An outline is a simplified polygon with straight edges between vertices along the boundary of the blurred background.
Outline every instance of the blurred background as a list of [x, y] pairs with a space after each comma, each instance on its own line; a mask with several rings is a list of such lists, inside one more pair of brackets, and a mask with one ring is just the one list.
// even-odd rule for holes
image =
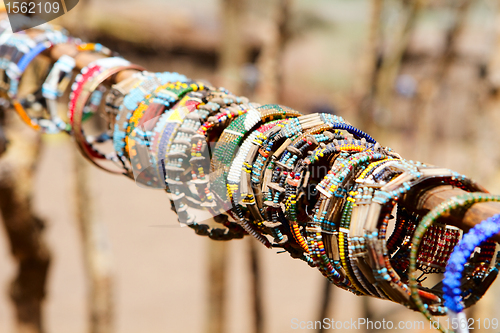
[[[175, 71], [222, 86], [260, 103], [278, 102], [304, 112], [334, 112], [376, 138], [382, 145], [390, 146], [406, 158], [450, 168], [477, 180], [493, 193], [500, 193], [500, 142], [496, 135], [500, 124], [500, 2], [491, 0], [253, 0], [81, 0], [76, 8], [56, 21], [76, 36], [89, 41], [100, 42], [151, 71]], [[227, 332], [291, 332], [291, 319], [310, 321], [326, 317], [342, 320], [356, 319], [422, 321], [425, 317], [391, 302], [358, 297], [326, 284], [320, 272], [276, 250], [268, 250], [249, 239], [218, 243], [196, 235], [189, 229], [179, 227], [164, 192], [139, 187], [122, 177], [112, 176], [88, 165], [77, 156], [75, 143], [65, 135], [37, 137], [22, 125], [13, 124], [7, 131], [12, 144], [0, 164], [8, 161], [16, 167], [13, 197], [2, 185], [7, 177], [0, 167], [0, 198], [20, 197], [20, 211], [29, 212], [27, 229], [35, 240], [42, 270], [26, 272], [27, 252], [18, 251], [12, 239], [18, 225], [2, 210], [5, 232], [0, 237], [0, 332], [102, 333]], [[482, 301], [469, 311], [469, 316], [484, 319], [500, 318], [495, 301], [500, 295], [500, 282], [495, 283]], [[36, 286], [32, 299], [18, 290], [23, 284], [21, 276], [29, 277], [24, 286]], [[431, 332], [427, 323], [424, 329], [413, 332]], [[31, 141], [32, 153], [25, 154]], [[37, 274], [36, 284], [30, 280]]]

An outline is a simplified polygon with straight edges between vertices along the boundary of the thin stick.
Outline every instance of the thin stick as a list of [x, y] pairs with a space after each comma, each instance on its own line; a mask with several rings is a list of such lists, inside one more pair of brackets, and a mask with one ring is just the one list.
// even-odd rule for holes
[[262, 290], [261, 279], [262, 274], [260, 265], [260, 261], [258, 257], [258, 253], [257, 244], [255, 239], [249, 239], [248, 243], [249, 247], [250, 260], [251, 276], [250, 275], [251, 283], [251, 290], [254, 319], [254, 333], [264, 333], [264, 308], [263, 299], [264, 299]]
[[286, 43], [288, 39], [288, 26], [291, 4], [291, 0], [273, 0], [271, 3], [271, 15], [266, 25], [266, 31], [265, 36], [259, 57], [257, 60], [257, 66], [259, 70], [259, 83], [256, 89], [256, 100], [260, 102], [273, 103], [278, 103], [283, 92], [282, 86], [283, 68], [283, 54]]
[[227, 259], [228, 253], [227, 248], [228, 244], [223, 241], [218, 242], [210, 242], [208, 250], [208, 298], [207, 302], [208, 306], [208, 314], [207, 333], [224, 333], [225, 324], [225, 307], [226, 303], [225, 299], [226, 273]]
[[[324, 318], [326, 318], [328, 314], [329, 311], [332, 288], [331, 289], [332, 284], [329, 280], [325, 279], [323, 283], [324, 283], [324, 287], [322, 293], [322, 298], [321, 305], [319, 313], [318, 320], [322, 322]], [[318, 333], [322, 333], [326, 332], [325, 328], [321, 324], [319, 330], [318, 328]]]
[[86, 270], [86, 275], [89, 287], [88, 299], [89, 331], [92, 333], [110, 333], [114, 331], [113, 277], [109, 242], [105, 230], [104, 226], [100, 220], [96, 219], [93, 213], [93, 202], [89, 182], [88, 171], [89, 165], [76, 149], [74, 153], [76, 188], [75, 186], [75, 193], [77, 222], [80, 230], [82, 242], [83, 252]]
[[361, 99], [358, 108], [358, 122], [360, 127], [368, 130], [373, 127], [374, 121], [374, 114], [373, 110], [374, 96], [376, 89], [376, 85], [379, 69], [379, 62], [381, 59], [381, 41], [382, 29], [381, 18], [384, 0], [371, 0], [372, 5], [370, 19], [369, 34], [367, 42], [366, 52], [364, 52], [361, 60], [362, 70], [360, 77], [362, 79], [358, 82]]
[[435, 115], [432, 111], [432, 106], [440, 94], [443, 83], [449, 72], [455, 60], [455, 54], [459, 38], [461, 36], [464, 29], [468, 12], [473, 0], [463, 0], [458, 6], [455, 12], [455, 19], [453, 24], [447, 32], [445, 48], [436, 64], [434, 75], [425, 86], [426, 88], [421, 95], [415, 99], [413, 109], [420, 112], [413, 112], [414, 118], [412, 122], [415, 126], [413, 132], [415, 136], [414, 141], [420, 143], [417, 145], [419, 158], [427, 158], [430, 152], [429, 148], [435, 137], [433, 125], [435, 124]]
[[384, 58], [380, 69], [378, 73], [376, 90], [377, 100], [381, 107], [390, 109], [392, 98], [392, 94], [394, 83], [400, 69], [404, 54], [408, 47], [415, 23], [423, 4], [423, 0], [412, 0], [407, 2], [403, 2], [405, 12], [402, 16], [398, 29], [392, 50], [390, 50]]

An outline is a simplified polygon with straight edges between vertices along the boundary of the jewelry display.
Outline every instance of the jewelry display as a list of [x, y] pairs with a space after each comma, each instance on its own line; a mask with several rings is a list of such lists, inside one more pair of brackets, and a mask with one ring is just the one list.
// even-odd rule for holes
[[[65, 31], [48, 25], [35, 34], [12, 34], [0, 29], [0, 97], [15, 110], [31, 128], [50, 134], [64, 132], [73, 136], [78, 148], [87, 160], [104, 170], [132, 178], [141, 186], [165, 191], [180, 224], [214, 240], [231, 240], [250, 235], [269, 248], [277, 248], [317, 269], [333, 284], [354, 294], [389, 300], [421, 313], [429, 320], [445, 315], [464, 320], [463, 310], [473, 305], [483, 296], [498, 274], [500, 262], [496, 243], [490, 239], [500, 232], [500, 215], [492, 216], [469, 230], [458, 228], [454, 220], [475, 204], [500, 201], [500, 197], [486, 193], [485, 189], [467, 177], [451, 170], [404, 159], [390, 148], [383, 146], [368, 134], [348, 123], [342, 117], [327, 113], [304, 114], [280, 104], [256, 104], [227, 90], [189, 79], [178, 73], [151, 73], [119, 56], [100, 44], [83, 43], [68, 36]], [[44, 75], [37, 99], [46, 109], [40, 114], [30, 109], [30, 103], [18, 97], [27, 66], [44, 53], [60, 44], [71, 45], [75, 54], [59, 56]], [[417, 205], [428, 192], [447, 187], [466, 193], [445, 200], [429, 211]], [[101, 57], [78, 70], [75, 59], [79, 52], [92, 52]], [[62, 98], [70, 89], [67, 118], [61, 114]], [[443, 273], [444, 280], [433, 286], [427, 278]], [[460, 328], [455, 332], [467, 332], [466, 328]], [[440, 331], [450, 332], [440, 324]]]

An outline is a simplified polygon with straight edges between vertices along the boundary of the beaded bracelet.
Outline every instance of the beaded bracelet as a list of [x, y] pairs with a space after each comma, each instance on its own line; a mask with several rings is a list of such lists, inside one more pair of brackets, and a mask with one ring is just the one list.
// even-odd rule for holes
[[[242, 196], [239, 190], [244, 187], [241, 183], [242, 173], [247, 171], [244, 168], [244, 162], [253, 144], [252, 144], [258, 135], [269, 130], [275, 126], [287, 120], [277, 120], [269, 122], [263, 124], [249, 135], [243, 142], [233, 161], [227, 177], [227, 195], [228, 199], [231, 203], [231, 208], [233, 215], [237, 217], [241, 224], [249, 224], [253, 222], [249, 220], [244, 216], [244, 210], [240, 205], [240, 200]], [[258, 239], [263, 239], [258, 232], [259, 228], [256, 230], [252, 228], [253, 236]], [[244, 189], [245, 194], [244, 197], [248, 196], [248, 189]], [[283, 237], [279, 242], [286, 241]], [[260, 226], [257, 222], [258, 228]], [[269, 243], [264, 240], [265, 243]]]
[[[157, 94], [149, 100], [144, 101], [146, 104], [151, 103], [140, 120], [145, 131], [139, 128], [129, 135], [130, 153], [130, 158], [136, 174], [136, 181], [149, 186], [160, 188], [164, 188], [169, 185], [166, 182], [167, 173], [166, 168], [168, 164], [165, 159], [170, 149], [168, 142], [175, 140], [175, 125], [171, 132], [164, 137], [168, 140], [166, 146], [162, 146], [161, 157], [159, 158], [160, 151], [153, 151], [153, 149], [149, 149], [150, 154], [142, 154], [149, 157], [140, 158], [137, 148], [141, 146], [151, 148], [151, 141], [155, 135], [153, 131], [156, 127], [153, 120], [162, 118], [158, 117], [178, 98], [182, 98], [171, 110], [166, 112], [165, 123], [176, 123], [180, 125], [188, 114], [195, 110], [197, 105], [201, 104], [203, 95], [201, 93], [204, 89], [204, 85], [191, 84], [189, 88], [177, 88], [177, 84], [172, 83], [166, 85], [162, 88], [157, 89]], [[150, 163], [150, 167], [146, 167], [146, 163]], [[160, 107], [155, 110], [155, 105]], [[132, 139], [136, 141], [133, 145]], [[146, 153], [147, 149], [143, 151]]]
[[[91, 101], [89, 109], [82, 110], [82, 114], [76, 120], [75, 113], [78, 99], [83, 91], [85, 84], [101, 73], [103, 71], [109, 68], [124, 66], [128, 66], [131, 64], [122, 58], [115, 57], [117, 58], [102, 58], [90, 64], [86, 67], [82, 69], [81, 73], [77, 75], [71, 88], [70, 99], [68, 106], [68, 116], [71, 126], [73, 127], [73, 122], [77, 122], [81, 123], [85, 121], [95, 113], [99, 107], [102, 97], [103, 92], [96, 90], [93, 93], [90, 100]], [[85, 152], [86, 156], [98, 159], [106, 159], [106, 156], [96, 150], [91, 146], [85, 145]]]
[[[274, 166], [277, 160], [286, 149], [287, 146], [292, 143], [292, 140], [304, 131], [319, 125], [324, 122], [323, 115], [307, 115], [295, 118], [288, 121], [279, 132], [273, 133], [262, 142], [262, 147], [259, 151], [259, 155], [252, 165], [251, 176], [251, 188], [257, 189], [255, 196], [258, 209], [264, 214], [263, 198], [268, 191], [268, 185], [272, 177]], [[343, 123], [343, 119], [336, 116], [326, 115], [330, 120]], [[263, 191], [260, 191], [260, 184], [263, 180], [264, 183], [262, 187]], [[279, 237], [278, 233], [275, 237]], [[276, 149], [275, 144], [278, 146]]]
[[[91, 63], [87, 66], [82, 69], [80, 73], [76, 77], [71, 87], [70, 100], [68, 106], [68, 116], [71, 124], [73, 122], [76, 103], [80, 94], [82, 91], [85, 83], [90, 80], [95, 76], [97, 76], [100, 72], [113, 67], [126, 66], [130, 65], [130, 62], [122, 58], [118, 57], [112, 57], [108, 58], [102, 58], [95, 61]], [[94, 105], [99, 105], [103, 94], [99, 94], [99, 101], [95, 101]]]
[[[181, 124], [185, 116], [196, 108], [201, 102], [202, 94], [190, 92], [200, 92], [205, 89], [203, 85], [191, 83], [176, 82], [178, 83], [171, 83], [157, 89], [151, 101], [145, 100], [146, 104], [152, 102], [142, 116], [140, 115], [141, 111], [141, 106], [138, 107], [131, 119], [129, 128], [133, 127], [134, 116], [139, 115], [143, 127], [148, 122], [146, 130], [139, 129], [129, 135], [129, 139], [139, 139], [149, 147], [154, 134], [153, 129], [155, 128], [153, 119], [158, 119], [158, 116], [174, 102], [179, 98], [187, 94], [187, 98], [182, 98], [180, 102], [176, 104], [172, 110], [178, 110], [176, 114]], [[158, 152], [153, 152], [149, 160], [153, 166], [141, 172], [141, 177], [147, 182], [155, 183], [165, 189], [166, 169], [167, 164], [164, 159], [170, 147], [167, 145], [162, 153], [163, 155], [161, 160], [156, 159]], [[139, 166], [134, 163], [134, 158], [139, 155], [130, 153], [132, 164]], [[174, 131], [169, 136], [170, 140], [175, 140]], [[182, 114], [178, 113], [182, 108]]]
[[[468, 190], [477, 190], [477, 187], [466, 178], [456, 173], [443, 169], [439, 169], [419, 166], [418, 170], [411, 171], [411, 163], [400, 160], [400, 166], [392, 165], [391, 168], [399, 167], [401, 171], [406, 170], [401, 174], [375, 191], [374, 196], [370, 205], [365, 223], [366, 244], [370, 261], [374, 274], [383, 290], [391, 299], [410, 306], [409, 302], [410, 291], [408, 287], [401, 279], [399, 275], [394, 269], [391, 264], [385, 243], [385, 235], [389, 217], [396, 200], [411, 189], [415, 189], [417, 185], [422, 186], [423, 183], [439, 180], [440, 185], [445, 181], [450, 184], [461, 187]], [[419, 292], [430, 301], [435, 301], [436, 297], [426, 292]], [[440, 310], [438, 306], [436, 310], [438, 314]], [[390, 285], [385, 281], [391, 281]], [[439, 176], [438, 180], [435, 176]], [[397, 291], [394, 295], [393, 291]]]
[[[250, 108], [248, 112], [239, 117], [226, 128], [222, 134], [214, 150], [211, 163], [211, 173], [210, 178], [212, 182], [212, 190], [224, 210], [231, 214], [230, 206], [227, 200], [226, 191], [227, 177], [229, 172], [231, 161], [239, 145], [246, 133], [253, 129], [257, 125], [263, 121], [291, 117], [295, 117], [301, 115], [297, 111], [276, 105], [266, 105], [258, 108], [259, 109]], [[245, 221], [241, 221], [237, 217], [233, 217], [237, 222], [239, 221], [244, 229], [249, 233], [257, 237], [257, 239], [267, 246], [269, 246], [269, 242], [263, 237], [258, 234], [250, 224]]]
[[[289, 223], [288, 233], [292, 236], [292, 240], [304, 251], [308, 253], [309, 249], [300, 229], [304, 227], [298, 223], [299, 215], [301, 220], [309, 218], [299, 201], [303, 203], [304, 199], [312, 194], [310, 185], [314, 187], [316, 180], [316, 174], [312, 173], [302, 164], [297, 164], [292, 172], [288, 172], [288, 176], [284, 186], [285, 192], [284, 202], [285, 207], [284, 216], [288, 219]], [[318, 127], [305, 132], [303, 138], [299, 136], [298, 140], [304, 140], [308, 141], [301, 147], [301, 153], [306, 156], [305, 149], [314, 148], [317, 146], [323, 147], [334, 140], [342, 140], [346, 138], [336, 130], [334, 134], [324, 129], [329, 129], [329, 126], [319, 126], [321, 134], [313, 135], [307, 135], [313, 133]]]
[[144, 80], [140, 80], [137, 84], [123, 99], [123, 101], [116, 116], [113, 131], [113, 145], [118, 157], [124, 165], [127, 165], [126, 140], [130, 118], [141, 102], [144, 98], [160, 85], [170, 82], [182, 81], [183, 82], [187, 80], [186, 76], [175, 73], [164, 72], [166, 73], [158, 73], [144, 76]]
[[[296, 200], [295, 201], [292, 210], [290, 206], [291, 200], [296, 193], [298, 186], [301, 182], [303, 174], [301, 169], [303, 165], [296, 170], [294, 169], [299, 157], [304, 156], [306, 151], [314, 148], [320, 144], [334, 139], [335, 135], [327, 136], [318, 136], [317, 140], [312, 134], [321, 132], [327, 129], [332, 129], [334, 123], [328, 123], [320, 125], [314, 120], [309, 125], [305, 123], [301, 125], [302, 130], [307, 130], [302, 134], [299, 130], [289, 139], [294, 139], [286, 147], [285, 151], [280, 154], [281, 149], [279, 149], [273, 154], [268, 170], [273, 172], [271, 177], [266, 179], [266, 184], [264, 187], [264, 196], [267, 192], [267, 201], [263, 202], [266, 207], [262, 210], [264, 215], [267, 215], [270, 222], [266, 225], [271, 228], [272, 234], [278, 243], [286, 243], [288, 239], [287, 235], [283, 235], [283, 231], [293, 231], [290, 227], [280, 230], [281, 224], [278, 220], [281, 208], [284, 214], [288, 209], [291, 212], [295, 211]], [[284, 194], [285, 210], [278, 204], [280, 199]], [[334, 116], [333, 121], [339, 120]], [[298, 238], [297, 233], [294, 238]], [[303, 243], [303, 247], [308, 245]], [[288, 142], [286, 140], [283, 146]], [[279, 156], [279, 161], [276, 160]]]
[[3, 102], [10, 105], [10, 99], [8, 95], [9, 88], [10, 86], [6, 72], [11, 66], [15, 66], [25, 54], [29, 53], [31, 49], [35, 47], [36, 43], [24, 33], [16, 34], [4, 31], [0, 36], [0, 54], [1, 58], [0, 65], [0, 91], [2, 95]]
[[[17, 94], [19, 83], [20, 78], [23, 73], [30, 62], [39, 54], [53, 45], [49, 42], [44, 42], [36, 46], [28, 53], [24, 55], [21, 59], [18, 64], [12, 63], [6, 73], [9, 80], [9, 86], [8, 95], [14, 108], [21, 118], [27, 125], [36, 130], [40, 130], [40, 126], [35, 119], [32, 119], [26, 112], [24, 108], [21, 104], [17, 99]], [[49, 131], [54, 129], [49, 129]]]
[[[329, 196], [319, 191], [320, 195], [313, 210], [320, 215], [315, 215], [312, 221], [308, 221], [305, 227], [305, 233], [304, 237], [307, 241], [310, 256], [312, 261], [328, 279], [340, 287], [358, 293], [352, 286], [347, 278], [343, 269], [338, 261], [330, 259], [326, 254], [321, 232], [321, 222], [329, 204]], [[307, 168], [311, 168], [319, 159], [319, 157], [325, 157], [332, 156], [340, 152], [350, 150], [359, 151], [359, 145], [363, 145], [362, 150], [369, 148], [374, 144], [367, 147], [361, 141], [342, 141], [338, 142], [334, 139], [333, 143], [318, 148], [313, 151], [311, 155], [303, 159], [300, 163]], [[340, 157], [335, 160], [340, 163], [342, 158]], [[340, 153], [344, 154], [344, 158], [348, 157], [348, 153]], [[316, 186], [317, 190], [321, 187]]]
[[[165, 181], [165, 172], [164, 165], [169, 146], [173, 139], [174, 130], [176, 130], [186, 115], [186, 111], [191, 112], [192, 108], [184, 109], [186, 108], [178, 108], [176, 104], [171, 110], [171, 112], [167, 112], [160, 116], [152, 132], [151, 145], [150, 143], [151, 164], [156, 165], [158, 178], [159, 176], [164, 187], [169, 191], [168, 185]], [[179, 105], [182, 105], [188, 102], [201, 103], [200, 96], [192, 96], [189, 94], [182, 99]]]
[[207, 103], [199, 107], [217, 113], [207, 119], [207, 121], [201, 125], [192, 139], [192, 144], [190, 164], [193, 169], [191, 183], [196, 187], [199, 196], [202, 202], [201, 205], [214, 214], [214, 210], [217, 206], [215, 198], [210, 189], [209, 182], [210, 184], [209, 172], [211, 165], [210, 150], [207, 143], [210, 141], [210, 136], [216, 136], [217, 132], [221, 132], [233, 121], [247, 112], [249, 108], [255, 108], [260, 105], [254, 104], [248, 104], [248, 99], [237, 97], [225, 91], [221, 91], [216, 94], [212, 93], [207, 99]]
[[[192, 143], [193, 147], [192, 154], [199, 150], [208, 152], [213, 149], [207, 149], [208, 142], [212, 142], [212, 138], [218, 137], [222, 132], [234, 120], [247, 112], [249, 108], [258, 108], [260, 105], [253, 103], [249, 103], [247, 98], [234, 96], [223, 88], [219, 88], [219, 91], [212, 91], [209, 95], [205, 104], [199, 106], [212, 114], [200, 127], [197, 132], [193, 137]], [[198, 169], [193, 176], [198, 179], [201, 179], [208, 184], [208, 180], [204, 177], [209, 174], [210, 166], [205, 163], [210, 161], [211, 156], [203, 156], [206, 158], [196, 158], [194, 154], [191, 160], [193, 168]], [[199, 188], [204, 190], [208, 193], [210, 192], [207, 186]]]
[[[457, 209], [470, 206], [475, 203], [481, 202], [500, 201], [500, 196], [491, 195], [483, 193], [468, 193], [468, 194], [456, 196], [442, 203], [429, 212], [422, 220], [418, 226], [413, 236], [412, 243], [412, 247], [410, 255], [409, 276], [409, 285], [411, 289], [411, 298], [418, 308], [428, 320], [433, 320], [433, 317], [428, 308], [422, 301], [418, 292], [418, 275], [416, 262], [417, 254], [421, 240], [427, 230], [437, 219], [445, 214]], [[440, 324], [439, 328], [442, 332], [446, 332], [446, 329]], [[445, 312], [446, 308], [442, 310]]]
[[[15, 110], [20, 116], [22, 120], [32, 128], [40, 131], [41, 127], [38, 119], [29, 116], [22, 104], [18, 99], [18, 93], [20, 78], [30, 63], [40, 54], [58, 44], [67, 42], [68, 38], [67, 36], [60, 32], [56, 33], [54, 31], [50, 31], [36, 37], [43, 37], [38, 39], [38, 44], [22, 57], [17, 63], [11, 62], [6, 72], [9, 82], [9, 88], [7, 93]], [[50, 122], [42, 122], [42, 123], [49, 132], [57, 132], [57, 127]]]
[[[254, 194], [256, 205], [258, 209], [258, 216], [262, 214], [264, 209], [263, 202], [263, 194], [260, 188], [260, 183], [264, 180], [264, 192], [268, 192], [268, 186], [267, 185], [270, 181], [274, 169], [274, 165], [281, 154], [286, 149], [287, 145], [292, 143], [291, 139], [309, 128], [313, 128], [317, 123], [317, 118], [310, 122], [311, 116], [302, 116], [297, 118], [293, 118], [287, 121], [279, 131], [274, 131], [265, 135], [259, 143], [260, 147], [258, 150], [257, 158], [250, 163], [248, 167], [250, 172], [248, 173], [249, 183], [248, 189], [254, 189]], [[335, 116], [327, 115], [338, 122], [343, 122], [343, 119]]]
[[[72, 116], [73, 135], [78, 146], [85, 158], [87, 158], [91, 163], [108, 172], [113, 173], [127, 174], [127, 170], [121, 167], [115, 152], [107, 154], [101, 151], [95, 147], [94, 143], [101, 143], [110, 139], [110, 134], [100, 135], [97, 140], [92, 137], [85, 135], [82, 125], [84, 110], [90, 98], [96, 91], [96, 89], [112, 76], [124, 70], [134, 70], [141, 71], [144, 69], [140, 66], [131, 64], [131, 65], [112, 67], [105, 70], [96, 76], [83, 81], [84, 83], [81, 92], [75, 96], [74, 109]], [[97, 152], [97, 156], [102, 156], [107, 160], [114, 162], [115, 165], [120, 166], [119, 169], [109, 167], [101, 163], [97, 162], [95, 152]]]
[[[454, 249], [449, 259], [443, 281], [443, 288], [445, 304], [449, 311], [449, 314], [452, 319], [456, 318], [459, 323], [457, 333], [468, 332], [467, 326], [463, 329], [463, 322], [468, 323], [463, 310], [465, 308], [463, 294], [461, 287], [461, 281], [463, 277], [466, 263], [477, 247], [496, 234], [500, 232], [500, 213], [483, 221], [468, 232]], [[484, 291], [492, 283], [498, 272], [499, 261], [497, 256], [497, 261], [492, 270], [494, 273], [492, 278], [487, 275], [489, 281], [485, 282], [486, 278], [474, 281], [476, 285], [486, 285]]]
[[[342, 160], [337, 158], [331, 170], [316, 187], [324, 201], [327, 202], [323, 208], [316, 211], [314, 226], [318, 226], [322, 229], [331, 230], [332, 222], [337, 218], [328, 216], [330, 211], [344, 200], [344, 196], [347, 191], [342, 189], [342, 185], [347, 178], [349, 173], [359, 167], [360, 165], [386, 158], [386, 155], [382, 152], [371, 150], [376, 147], [366, 149], [362, 146], [352, 145], [347, 145], [344, 151], [354, 153]], [[348, 246], [344, 240], [344, 236], [347, 236], [349, 232], [349, 226], [345, 224], [340, 224], [334, 227], [333, 231], [338, 231], [338, 242], [340, 259], [347, 277], [355, 289], [360, 293], [366, 293], [357, 281], [349, 268], [349, 264], [347, 260], [346, 251], [348, 251]], [[347, 223], [344, 218], [340, 222]], [[318, 239], [318, 235], [314, 236]]]
[[[70, 133], [71, 129], [71, 125], [68, 121], [64, 121], [59, 115], [57, 99], [61, 97], [66, 92], [67, 88], [70, 84], [73, 74], [73, 70], [76, 64], [74, 57], [67, 55], [62, 55], [53, 65], [42, 86], [42, 95], [45, 99], [45, 101], [49, 115], [49, 119], [39, 119], [38, 122], [42, 131], [52, 133], [62, 131]], [[77, 44], [76, 47], [78, 51], [91, 51], [96, 52], [105, 56], [111, 56], [113, 52], [100, 44], [88, 43], [81, 44], [78, 40], [72, 41]]]
[[[167, 179], [171, 184], [174, 189], [171, 195], [171, 205], [178, 215], [179, 222], [187, 225], [194, 230], [199, 235], [203, 235], [215, 240], [226, 240], [243, 237], [245, 232], [238, 224], [230, 222], [222, 215], [218, 215], [212, 212], [215, 221], [224, 225], [225, 229], [212, 227], [208, 225], [195, 222], [193, 217], [189, 216], [187, 209], [187, 205], [182, 201], [183, 197], [177, 186], [183, 182]], [[160, 135], [156, 134], [154, 141], [160, 141], [158, 144], [158, 155], [157, 160], [162, 161], [161, 153], [165, 157], [165, 152], [169, 151], [176, 132], [181, 125], [183, 119], [198, 120], [200, 115], [189, 117], [197, 112], [195, 107], [202, 107], [201, 100], [197, 101], [199, 93], [189, 93], [173, 108], [174, 112], [170, 115], [165, 114], [161, 117], [156, 126], [154, 132], [159, 134], [158, 127], [160, 130]], [[206, 112], [206, 110], [200, 110], [201, 113]], [[167, 191], [171, 190], [167, 185]], [[189, 113], [184, 113], [187, 109]]]
[[[156, 105], [160, 106], [162, 110], [167, 109], [181, 97], [192, 91], [196, 91], [199, 89], [203, 89], [203, 85], [199, 85], [192, 81], [182, 82], [184, 81], [177, 81], [175, 82], [170, 82], [164, 85], [158, 87], [140, 103], [129, 119], [128, 126], [126, 130], [127, 138], [129, 138], [139, 124], [146, 111], [150, 109], [149, 105], [152, 101]], [[125, 149], [127, 153], [129, 152], [128, 139], [124, 140], [126, 144]]]
[[[289, 121], [289, 119], [284, 119], [272, 127], [262, 133], [258, 133], [252, 141], [252, 145], [249, 149], [242, 167], [242, 170], [244, 174], [241, 178], [240, 191], [242, 200], [241, 203], [250, 213], [253, 219], [251, 221], [258, 230], [265, 231], [265, 226], [263, 225], [264, 219], [258, 207], [256, 197], [254, 194], [254, 189], [251, 183], [253, 168], [259, 156], [265, 155], [265, 158], [269, 157], [269, 154], [262, 150], [263, 142], [277, 134]], [[259, 168], [263, 166], [262, 162]], [[258, 199], [262, 202], [261, 198]]]
[[[320, 249], [319, 253], [325, 252], [330, 260], [330, 264], [339, 271], [345, 280], [340, 284], [345, 284], [346, 289], [356, 294], [369, 294], [363, 281], [357, 277], [346, 253], [347, 229], [348, 225], [345, 220], [346, 216], [345, 212], [349, 212], [348, 201], [346, 203], [342, 217], [339, 222], [335, 223], [336, 218], [329, 218], [327, 212], [331, 207], [340, 205], [341, 201], [336, 200], [320, 191], [320, 196], [316, 205], [318, 208], [313, 218], [313, 225], [320, 227], [323, 233], [320, 237], [316, 234], [316, 241], [320, 241], [324, 246], [324, 250]], [[354, 144], [349, 150], [343, 150], [335, 160], [331, 169], [325, 177], [315, 188], [321, 187], [329, 175], [335, 173], [335, 170], [341, 168], [345, 165], [352, 164], [351, 170], [356, 170], [363, 166], [353, 161], [357, 159], [361, 162], [362, 156], [373, 149], [369, 147], [364, 148]], [[324, 259], [316, 255], [315, 259], [323, 259], [322, 262], [318, 260], [319, 264], [328, 267], [328, 263]], [[316, 246], [312, 240], [308, 239], [312, 247]], [[356, 147], [360, 147], [362, 152], [358, 153], [361, 150]], [[351, 159], [354, 164], [348, 161]], [[360, 171], [353, 171], [356, 173]], [[308, 235], [306, 234], [306, 240]]]
[[152, 74], [145, 71], [141, 71], [133, 74], [127, 78], [111, 86], [105, 98], [105, 112], [107, 116], [109, 127], [112, 130], [115, 124], [116, 118], [118, 114], [120, 106], [123, 102], [124, 97], [141, 82], [147, 76]]
[[[46, 126], [40, 119], [39, 124], [43, 132], [61, 131], [70, 132], [71, 128], [70, 124], [62, 120], [59, 115], [57, 99], [61, 97], [67, 89], [70, 84], [72, 76], [72, 71], [75, 66], [75, 60], [71, 56], [63, 55], [55, 62], [46, 79], [42, 86], [42, 95], [45, 99], [50, 119], [50, 123]], [[53, 129], [54, 125], [56, 129]]]
[[[343, 265], [349, 268], [345, 270], [352, 270], [352, 273], [356, 279], [368, 293], [374, 296], [382, 298], [387, 298], [383, 291], [377, 285], [375, 276], [362, 257], [364, 246], [364, 238], [358, 236], [362, 235], [359, 225], [356, 224], [358, 211], [357, 209], [361, 199], [367, 200], [371, 200], [369, 194], [364, 196], [360, 194], [365, 192], [368, 189], [361, 187], [359, 182], [371, 176], [380, 166], [385, 165], [389, 162], [395, 160], [391, 157], [387, 157], [380, 160], [370, 163], [366, 168], [362, 167], [352, 188], [345, 189], [349, 195], [345, 202], [345, 206], [343, 210], [342, 218], [339, 225], [338, 240], [340, 246], [343, 237], [344, 256], [344, 260], [340, 259]], [[350, 232], [346, 232], [348, 228]]]
[[199, 106], [199, 109], [208, 112], [207, 117], [200, 118], [203, 123], [199, 127], [191, 139], [191, 159], [189, 160], [192, 170], [192, 178], [190, 183], [194, 185], [201, 201], [201, 205], [207, 209], [212, 213], [216, 205], [214, 198], [210, 191], [209, 184], [209, 173], [211, 156], [210, 155], [210, 150], [207, 143], [208, 137], [215, 129], [219, 129], [227, 127], [231, 121], [247, 112], [248, 106], [245, 102], [248, 101], [224, 92], [220, 92], [216, 94], [212, 92], [207, 96], [206, 103]]
[[[298, 157], [299, 156], [290, 151], [287, 150], [301, 132], [309, 128], [326, 125], [325, 129], [345, 130], [349, 133], [373, 143], [375, 142], [370, 136], [363, 132], [344, 122], [342, 118], [328, 114], [321, 114], [317, 115], [303, 116], [305, 123], [302, 124], [298, 118], [297, 124], [288, 132], [284, 132], [284, 136], [287, 138], [277, 150], [271, 155], [270, 165], [266, 170], [264, 175], [263, 194], [268, 193], [268, 185], [272, 175], [276, 167], [279, 166], [283, 172], [286, 169], [291, 170]], [[293, 150], [298, 153], [300, 154], [300, 151]], [[291, 166], [286, 166], [287, 162]]]
[[[213, 198], [210, 196], [207, 182], [193, 176], [193, 172], [188, 169], [183, 173], [181, 179], [181, 170], [185, 170], [184, 168], [190, 168], [196, 160], [201, 161], [205, 161], [206, 156], [201, 156], [201, 150], [197, 150], [196, 156], [192, 155], [188, 166], [186, 162], [187, 156], [187, 149], [192, 141], [202, 138], [196, 132], [201, 124], [200, 117], [200, 112], [207, 114], [205, 110], [199, 110], [189, 114], [193, 117], [187, 117], [184, 123], [180, 126], [178, 134], [174, 136], [177, 138], [173, 141], [168, 153], [168, 160], [167, 181], [173, 185], [176, 192], [176, 197], [179, 203], [185, 204], [185, 200], [189, 200], [188, 204], [193, 204], [199, 208], [203, 208], [208, 210], [213, 217], [219, 214], [215, 209]], [[184, 195], [190, 193], [189, 186], [182, 191], [180, 185], [193, 185], [197, 189], [192, 193], [201, 200], [195, 200], [193, 197]], [[200, 191], [205, 188], [205, 195]], [[189, 172], [191, 174], [190, 181], [188, 176]], [[192, 221], [192, 216], [187, 218]]]
[[300, 116], [301, 114], [294, 110], [282, 107], [278, 105], [265, 105], [256, 109], [251, 108], [244, 114], [231, 123], [223, 132], [219, 139], [214, 151], [211, 163], [211, 174], [210, 178], [213, 183], [212, 189], [219, 201], [221, 205], [229, 210], [227, 202], [226, 191], [227, 177], [234, 154], [246, 133], [252, 130], [255, 126], [269, 118], [271, 120], [275, 117], [284, 118]]

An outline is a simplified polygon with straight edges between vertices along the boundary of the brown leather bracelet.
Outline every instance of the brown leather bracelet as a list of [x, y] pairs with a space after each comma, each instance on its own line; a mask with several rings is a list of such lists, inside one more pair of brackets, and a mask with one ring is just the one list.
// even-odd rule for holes
[[[108, 172], [116, 174], [124, 174], [130, 177], [132, 177], [130, 170], [126, 170], [117, 159], [114, 161], [110, 156], [100, 152], [93, 148], [92, 144], [88, 142], [84, 134], [82, 126], [82, 118], [84, 109], [93, 92], [103, 83], [112, 76], [124, 70], [131, 70], [144, 71], [145, 69], [138, 65], [132, 64], [130, 65], [113, 67], [105, 70], [94, 78], [85, 83], [82, 91], [78, 97], [75, 106], [73, 118], [73, 133], [78, 146], [85, 158], [98, 167]], [[95, 152], [103, 159], [114, 162], [119, 168], [119, 169], [107, 167], [97, 162], [97, 158], [93, 152]], [[110, 154], [115, 154], [114, 152]]]

